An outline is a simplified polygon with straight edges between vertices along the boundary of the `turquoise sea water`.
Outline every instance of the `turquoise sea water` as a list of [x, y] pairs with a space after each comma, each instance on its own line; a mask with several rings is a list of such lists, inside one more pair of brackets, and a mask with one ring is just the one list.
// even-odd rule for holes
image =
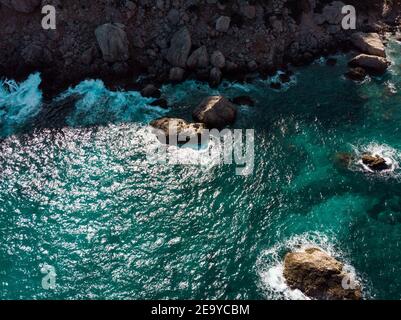
[[[280, 91], [271, 90], [266, 79], [246, 85], [225, 82], [217, 89], [191, 81], [175, 86], [164, 86], [163, 93], [174, 107], [167, 111], [149, 106], [152, 99], [145, 99], [135, 92], [109, 92], [100, 81], [86, 81], [64, 93], [68, 95], [79, 93], [83, 95], [60, 129], [34, 129], [31, 124], [41, 112], [40, 74], [33, 74], [23, 83], [6, 82], [0, 88], [0, 298], [47, 299], [163, 299], [167, 298], [198, 299], [293, 299], [305, 297], [288, 289], [282, 281], [282, 260], [286, 252], [299, 246], [318, 245], [354, 268], [368, 298], [401, 299], [401, 186], [399, 164], [401, 153], [401, 67], [400, 44], [392, 43], [387, 51], [394, 64], [385, 76], [357, 84], [343, 78], [347, 58], [340, 55], [337, 67], [328, 67], [321, 60], [308, 67], [297, 69], [290, 85]], [[190, 119], [192, 109], [203, 97], [219, 92], [229, 97], [248, 94], [258, 101], [254, 107], [241, 106], [235, 128], [255, 129], [255, 170], [250, 176], [235, 176], [235, 165], [174, 166], [149, 163], [145, 155], [157, 143], [148, 126], [149, 121], [165, 114]], [[341, 166], [336, 159], [337, 153], [346, 152], [356, 155], [367, 150], [376, 151], [392, 159], [395, 167], [394, 172], [374, 175], [363, 171], [356, 163], [349, 168]], [[51, 265], [57, 274], [55, 290], [47, 290], [42, 287], [42, 266]], [[203, 157], [199, 151], [181, 149], [182, 157]]]

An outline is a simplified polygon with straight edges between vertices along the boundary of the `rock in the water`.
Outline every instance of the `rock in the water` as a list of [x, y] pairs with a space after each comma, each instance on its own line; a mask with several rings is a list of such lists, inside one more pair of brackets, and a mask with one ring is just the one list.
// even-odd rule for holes
[[171, 40], [171, 44], [167, 54], [167, 60], [172, 66], [184, 68], [186, 67], [187, 60], [191, 49], [192, 44], [191, 37], [190, 33], [187, 27], [183, 27], [183, 28], [176, 32], [173, 36]]
[[242, 96], [238, 96], [233, 99], [232, 100], [233, 103], [237, 105], [241, 105], [254, 106], [255, 104], [254, 100], [249, 96], [244, 95]]
[[363, 156], [362, 154], [362, 163], [369, 167], [371, 170], [375, 171], [379, 171], [388, 170], [390, 167], [390, 165], [386, 163], [386, 160], [381, 157], [377, 155], [368, 154], [364, 154]]
[[216, 24], [216, 31], [221, 32], [227, 32], [230, 26], [231, 18], [227, 16], [221, 16], [217, 19]]
[[103, 55], [103, 59], [108, 62], [113, 62], [124, 61], [128, 60], [129, 56], [129, 44], [126, 33], [122, 24], [106, 23], [106, 24], [99, 26], [95, 31], [96, 38]]
[[0, 3], [19, 12], [26, 13], [30, 13], [34, 11], [40, 4], [42, 0], [0, 0]]
[[364, 54], [360, 54], [352, 59], [348, 64], [352, 67], [360, 67], [364, 69], [373, 75], [381, 75], [385, 73], [387, 69], [390, 64], [388, 60], [386, 58], [370, 55]]
[[311, 298], [326, 300], [359, 300], [362, 298], [361, 289], [359, 285], [355, 283], [353, 288], [345, 289], [342, 284], [344, 279], [347, 275], [343, 269], [344, 265], [323, 251], [317, 248], [309, 248], [302, 252], [293, 252], [289, 253], [285, 256], [284, 267], [284, 276], [288, 285], [293, 289], [298, 289]]
[[326, 65], [331, 66], [335, 66], [337, 63], [337, 59], [335, 58], [328, 58], [326, 61]]
[[282, 86], [280, 82], [271, 82], [270, 84], [270, 88], [277, 90], [279, 90], [283, 87]]
[[199, 68], [204, 68], [208, 67], [209, 63], [209, 57], [206, 46], [201, 46], [192, 53], [189, 57], [187, 62], [187, 66], [192, 69]]
[[166, 99], [158, 99], [150, 103], [151, 106], [155, 106], [166, 109], [168, 108], [168, 103]]
[[366, 78], [367, 74], [365, 70], [365, 69], [358, 67], [354, 68], [351, 68], [345, 75], [350, 79], [356, 81], [362, 81]]
[[225, 67], [225, 58], [222, 52], [220, 51], [214, 51], [211, 56], [211, 63], [213, 66], [218, 68], [221, 69]]
[[183, 68], [177, 67], [175, 67], [170, 69], [169, 77], [170, 81], [175, 82], [180, 82], [182, 81], [184, 77], [185, 71]]
[[359, 32], [353, 34], [351, 40], [353, 45], [359, 50], [363, 53], [382, 57], [386, 57], [385, 48], [383, 43], [380, 37], [377, 33], [365, 33]]
[[148, 84], [141, 90], [141, 94], [143, 97], [147, 97], [158, 98], [161, 96], [161, 92], [160, 91], [157, 87], [152, 84]]
[[173, 118], [163, 117], [155, 120], [150, 123], [151, 126], [156, 129], [155, 132], [158, 136], [159, 140], [168, 144], [176, 142], [179, 144], [185, 143], [189, 141], [195, 139], [198, 143], [205, 127], [205, 125], [201, 123], [189, 123], [182, 119], [177, 118]]
[[235, 122], [237, 111], [235, 107], [229, 100], [222, 96], [211, 96], [204, 99], [196, 108], [193, 112], [193, 117], [195, 121], [203, 123], [210, 129], [215, 128], [220, 129]]

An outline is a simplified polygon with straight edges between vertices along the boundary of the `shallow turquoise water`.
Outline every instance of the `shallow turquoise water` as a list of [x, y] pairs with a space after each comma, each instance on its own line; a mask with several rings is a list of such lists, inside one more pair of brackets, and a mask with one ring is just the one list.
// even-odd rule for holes
[[[401, 299], [401, 189], [399, 168], [388, 174], [374, 175], [364, 172], [356, 165], [349, 168], [340, 167], [335, 158], [339, 152], [357, 153], [366, 150], [377, 150], [390, 156], [396, 165], [400, 158], [401, 89], [399, 45], [394, 43], [388, 50], [395, 64], [384, 77], [357, 84], [344, 79], [342, 75], [346, 69], [346, 57], [339, 56], [339, 65], [331, 68], [318, 61], [311, 66], [297, 70], [292, 82], [284, 91], [274, 91], [268, 88], [268, 81], [259, 80], [249, 85], [225, 83], [215, 91], [205, 85], [190, 81], [175, 87], [165, 87], [162, 92], [176, 108], [166, 111], [148, 106], [152, 99], [145, 99], [135, 92], [113, 93], [106, 90], [100, 81], [86, 81], [64, 94], [83, 93], [84, 97], [66, 119], [66, 125], [60, 130], [32, 129], [31, 122], [40, 112], [39, 75], [33, 75], [22, 84], [4, 83], [0, 91], [0, 215], [0, 298], [162, 299], [166, 298], [233, 299], [299, 298], [299, 294], [291, 291], [281, 283], [281, 261], [287, 251], [303, 245], [317, 245], [354, 267], [368, 298]], [[166, 113], [190, 119], [192, 109], [205, 95], [221, 93], [230, 97], [249, 93], [257, 102], [256, 107], [242, 107], [235, 128], [255, 128], [255, 169], [253, 175], [235, 176], [235, 165], [175, 166], [148, 163], [146, 154], [156, 141], [146, 123]], [[57, 275], [55, 290], [45, 290], [42, 286], [42, 264], [53, 266]], [[195, 150], [182, 150], [182, 157], [203, 157]]]

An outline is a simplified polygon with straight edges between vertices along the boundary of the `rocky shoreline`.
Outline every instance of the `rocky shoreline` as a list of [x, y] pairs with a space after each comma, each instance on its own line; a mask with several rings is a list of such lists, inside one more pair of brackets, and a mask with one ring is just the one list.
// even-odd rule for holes
[[[351, 48], [354, 32], [372, 32], [379, 33], [395, 30], [400, 12], [398, 3], [389, 4], [385, 0], [366, 1], [362, 4], [357, 1], [349, 1], [357, 8], [357, 30], [343, 30], [341, 26], [342, 17], [341, 8], [347, 4], [340, 1], [311, 0], [227, 1], [208, 0], [106, 1], [80, 1], [72, 0], [66, 3], [56, 0], [0, 0], [0, 36], [3, 40], [0, 44], [0, 74], [5, 77], [21, 80], [33, 71], [41, 71], [43, 80], [42, 88], [46, 96], [51, 97], [66, 88], [88, 78], [100, 78], [112, 89], [116, 88], [140, 90], [149, 83], [158, 86], [167, 82], [178, 82], [190, 78], [207, 81], [214, 87], [224, 78], [246, 81], [257, 76], [271, 75], [278, 69], [285, 69], [288, 62], [297, 66], [310, 63], [316, 57]], [[57, 14], [57, 30], [44, 30], [41, 26], [41, 7], [47, 4], [55, 5]]]

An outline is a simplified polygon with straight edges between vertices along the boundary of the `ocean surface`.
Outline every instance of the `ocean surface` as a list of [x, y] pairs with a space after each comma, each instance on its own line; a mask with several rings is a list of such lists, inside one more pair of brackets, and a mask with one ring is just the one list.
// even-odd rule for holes
[[[207, 85], [193, 81], [174, 86], [164, 86], [162, 91], [172, 107], [166, 110], [148, 105], [154, 100], [141, 97], [138, 92], [111, 92], [98, 80], [87, 80], [63, 93], [61, 98], [80, 93], [81, 98], [62, 120], [58, 129], [35, 125], [44, 114], [39, 74], [32, 74], [25, 82], [2, 81], [0, 90], [0, 299], [307, 299], [304, 295], [287, 287], [282, 277], [283, 257], [288, 251], [307, 246], [318, 246], [355, 269], [356, 276], [362, 285], [365, 299], [401, 299], [401, 170], [398, 165], [401, 159], [401, 44], [392, 42], [387, 49], [393, 64], [385, 76], [355, 83], [345, 79], [347, 57], [339, 55], [337, 67], [326, 66], [323, 58], [308, 67], [296, 69], [292, 81], [280, 90], [269, 89], [270, 79], [259, 79], [250, 84], [224, 82], [218, 89], [210, 89]], [[247, 94], [257, 102], [253, 107], [241, 106], [234, 129], [255, 129], [255, 158], [253, 174], [243, 176], [235, 174], [236, 164], [220, 165], [204, 155], [206, 151], [187, 148], [177, 149], [181, 158], [203, 160], [201, 165], [177, 165], [154, 163], [146, 157], [159, 144], [148, 125], [151, 120], [166, 115], [191, 119], [191, 112], [203, 97], [217, 93], [232, 97]], [[356, 162], [346, 167], [338, 160], [345, 153], [357, 156], [366, 151], [377, 152], [393, 162], [393, 170], [378, 174], [368, 172]], [[49, 270], [53, 271], [54, 287], [42, 286]]]

